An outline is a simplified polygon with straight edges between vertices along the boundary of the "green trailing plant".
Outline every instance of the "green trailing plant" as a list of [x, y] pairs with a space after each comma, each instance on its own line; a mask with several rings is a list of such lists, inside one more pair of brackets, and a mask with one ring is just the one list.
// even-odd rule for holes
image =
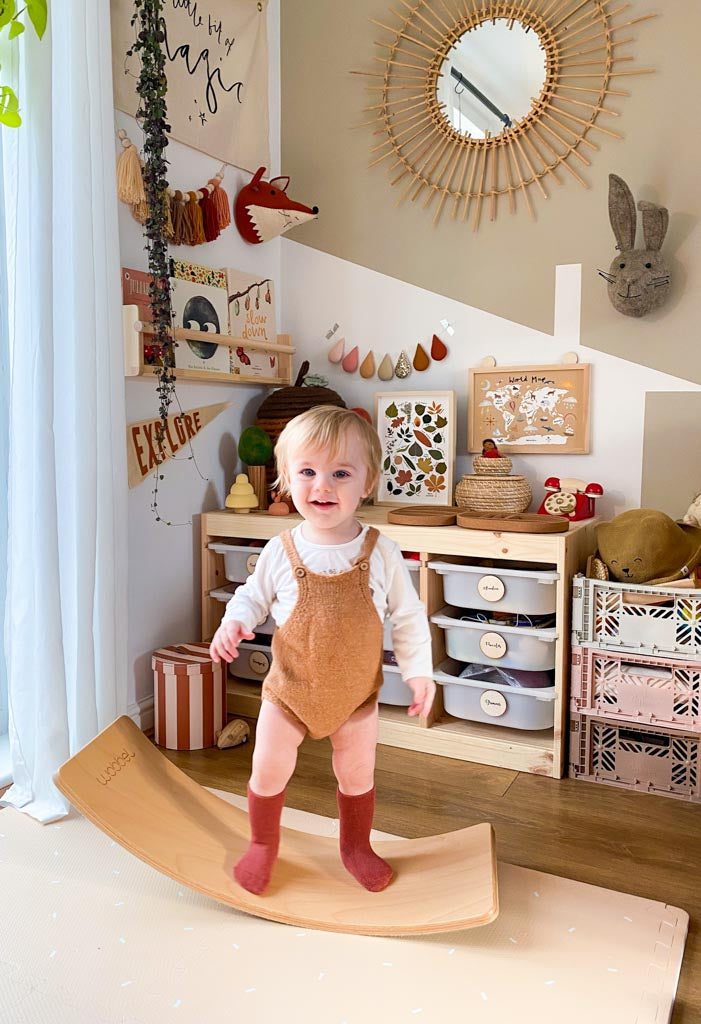
[[[46, 28], [48, 16], [47, 0], [28, 0], [19, 11], [15, 0], [0, 0], [0, 35], [7, 29], [7, 41], [12, 41], [24, 33], [26, 26], [21, 19], [23, 15], [27, 16], [39, 39], [43, 37]], [[12, 128], [21, 127], [22, 119], [19, 113], [20, 106], [18, 97], [11, 87], [0, 82], [0, 124]]]
[[[172, 315], [167, 230], [168, 209], [166, 203], [168, 183], [166, 173], [168, 164], [165, 155], [170, 127], [167, 121], [167, 81], [165, 72], [163, 0], [134, 0], [134, 13], [131, 23], [135, 30], [135, 41], [127, 54], [139, 54], [141, 68], [136, 89], [140, 99], [136, 117], [144, 133], [143, 152], [143, 176], [148, 212], [144, 225], [149, 271], [151, 275], [150, 295], [154, 328], [153, 343], [159, 357], [154, 370], [158, 380], [157, 386], [160, 422], [155, 430], [160, 460], [165, 461], [164, 441], [169, 409], [175, 397], [175, 343], [172, 336]], [[157, 470], [153, 494], [152, 509], [157, 521], [173, 525], [160, 517], [158, 507], [158, 480], [160, 475]]]

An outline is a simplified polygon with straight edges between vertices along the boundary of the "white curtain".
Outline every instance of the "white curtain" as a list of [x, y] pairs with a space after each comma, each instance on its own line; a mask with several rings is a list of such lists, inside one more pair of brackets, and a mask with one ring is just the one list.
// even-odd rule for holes
[[8, 679], [10, 747], [14, 782], [3, 800], [46, 822], [66, 813], [67, 803], [53, 785], [52, 776], [62, 762], [126, 709], [126, 473], [124, 383], [121, 344], [121, 309], [110, 42], [109, 0], [50, 0], [50, 26], [40, 42], [29, 28], [20, 39], [18, 90], [24, 124], [18, 131], [3, 130], [3, 181], [7, 235], [10, 357], [8, 566], [4, 640]]

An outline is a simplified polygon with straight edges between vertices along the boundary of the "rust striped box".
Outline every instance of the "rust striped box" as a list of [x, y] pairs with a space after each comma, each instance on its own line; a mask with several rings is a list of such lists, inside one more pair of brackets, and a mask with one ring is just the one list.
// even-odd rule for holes
[[157, 745], [176, 750], [195, 750], [216, 746], [216, 733], [226, 725], [226, 664], [215, 664], [209, 656], [209, 643], [174, 644], [157, 650], [152, 655], [154, 682], [155, 741]]

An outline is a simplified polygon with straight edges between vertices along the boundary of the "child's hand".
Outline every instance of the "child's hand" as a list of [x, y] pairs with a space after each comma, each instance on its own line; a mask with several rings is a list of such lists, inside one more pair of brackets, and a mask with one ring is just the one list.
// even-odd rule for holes
[[414, 701], [408, 709], [408, 715], [426, 717], [432, 706], [436, 690], [436, 685], [433, 679], [426, 677], [415, 677], [406, 681], [406, 685], [410, 687], [413, 693]]
[[209, 652], [213, 662], [218, 663], [222, 660], [230, 662], [238, 656], [237, 651], [238, 644], [244, 639], [254, 639], [254, 634], [245, 630], [244, 626], [236, 620], [223, 621], [217, 630], [211, 643]]

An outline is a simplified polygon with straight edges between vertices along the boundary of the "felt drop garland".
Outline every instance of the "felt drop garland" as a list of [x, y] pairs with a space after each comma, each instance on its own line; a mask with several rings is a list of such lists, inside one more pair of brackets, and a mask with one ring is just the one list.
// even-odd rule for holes
[[[168, 238], [176, 245], [200, 245], [216, 239], [224, 228], [231, 224], [231, 213], [229, 199], [221, 185], [225, 170], [223, 165], [219, 172], [208, 180], [207, 184], [199, 189], [183, 191], [168, 188], [164, 196], [166, 207], [166, 229]], [[131, 207], [132, 214], [138, 222], [144, 224], [149, 214], [142, 176], [142, 164], [138, 151], [122, 128], [118, 133], [123, 149], [117, 164], [118, 199]]]

